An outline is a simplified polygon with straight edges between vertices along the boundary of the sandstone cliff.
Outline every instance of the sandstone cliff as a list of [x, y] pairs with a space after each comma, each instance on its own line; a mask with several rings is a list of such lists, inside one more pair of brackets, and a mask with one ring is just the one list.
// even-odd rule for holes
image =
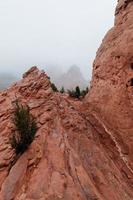
[[115, 139], [116, 143], [117, 143], [124, 160], [126, 161], [129, 168], [132, 169], [133, 167], [133, 104], [133, 0], [119, 0], [116, 10], [115, 26], [108, 32], [103, 41], [101, 46], [98, 51], [94, 64], [93, 71], [93, 77], [91, 85], [91, 91], [89, 96], [87, 100], [90, 104], [93, 111], [104, 122], [108, 128], [108, 130]]
[[[133, 189], [132, 142], [133, 136], [132, 97], [133, 55], [132, 57], [133, 48], [132, 44], [133, 40], [133, 28], [132, 24], [133, 6], [133, 1], [119, 1], [116, 13], [115, 27], [107, 34], [101, 46], [98, 51], [96, 59], [94, 63], [93, 78], [90, 92], [84, 101], [75, 100], [59, 93], [54, 93], [51, 88], [49, 80], [46, 74], [40, 71], [35, 67], [31, 68], [28, 72], [24, 74], [23, 79], [15, 84], [10, 88], [0, 93], [0, 195], [0, 200], [96, 200], [133, 200]], [[10, 145], [9, 139], [15, 130], [12, 121], [13, 111], [14, 113], [13, 103], [17, 98], [21, 103], [29, 105], [31, 113], [35, 116], [39, 128], [35, 139], [27, 151], [11, 166], [10, 164], [14, 158], [14, 153]]]

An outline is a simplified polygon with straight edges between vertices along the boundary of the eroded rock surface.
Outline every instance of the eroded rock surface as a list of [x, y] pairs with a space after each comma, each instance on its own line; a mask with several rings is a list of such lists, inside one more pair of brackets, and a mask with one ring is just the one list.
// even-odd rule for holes
[[[132, 157], [133, 133], [132, 95], [133, 75], [133, 28], [132, 24], [133, 12], [133, 2], [131, 1], [123, 7], [124, 1], [119, 1], [116, 14], [115, 26], [106, 36], [101, 46], [98, 51], [96, 59], [94, 63], [93, 78], [91, 86], [91, 91], [84, 101], [71, 99], [66, 95], [53, 92], [51, 88], [49, 79], [43, 71], [39, 71], [36, 67], [31, 68], [28, 72], [24, 74], [23, 79], [15, 84], [10, 88], [0, 93], [0, 189], [0, 200], [133, 200], [133, 172]], [[17, 99], [23, 104], [28, 104], [31, 112], [35, 117], [39, 128], [35, 139], [26, 152], [14, 162], [15, 154], [11, 147], [9, 140], [15, 129], [12, 120], [14, 109], [14, 103]]]
[[97, 117], [105, 126], [114, 141], [115, 142], [124, 161], [127, 165], [130, 171], [132, 172], [133, 164], [133, 101], [133, 1], [131, 0], [119, 0], [116, 10], [115, 26], [108, 32], [103, 41], [98, 51], [94, 64], [93, 73], [93, 77], [91, 85], [91, 90], [87, 100], [93, 112]]
[[[1, 130], [0, 139], [1, 143], [0, 166], [0, 200], [55, 200], [59, 199], [66, 200], [113, 200], [129, 200], [133, 199], [132, 184], [132, 173], [121, 156], [116, 144], [112, 137], [111, 132], [110, 135], [101, 121], [90, 113], [89, 116], [86, 111], [88, 105], [81, 101], [71, 99], [65, 95], [61, 95], [60, 93], [54, 93], [51, 88], [49, 80], [45, 73], [40, 71], [35, 66], [22, 77], [24, 78], [9, 89], [0, 94], [0, 118]], [[15, 129], [12, 123], [12, 117], [14, 110], [13, 104], [17, 98], [22, 104], [28, 104], [32, 113], [35, 117], [39, 128], [35, 139], [27, 151], [12, 165], [11, 164], [14, 158], [14, 153], [10, 145], [9, 139]]]

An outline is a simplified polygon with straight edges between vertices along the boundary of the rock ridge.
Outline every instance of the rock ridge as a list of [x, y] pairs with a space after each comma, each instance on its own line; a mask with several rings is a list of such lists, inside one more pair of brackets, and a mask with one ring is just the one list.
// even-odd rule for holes
[[[89, 93], [84, 100], [78, 100], [71, 98], [65, 94], [61, 94], [58, 92], [53, 92], [49, 78], [45, 72], [40, 70], [34, 66], [29, 71], [24, 74], [22, 79], [6, 90], [0, 92], [0, 188], [0, 200], [133, 200], [133, 117], [132, 113], [133, 109], [133, 103], [132, 99], [133, 95], [133, 54], [133, 27], [132, 23], [133, 13], [133, 5], [132, 1], [124, 1], [120, 0], [118, 3], [114, 28], [109, 31], [105, 37], [97, 53], [93, 69], [93, 76]], [[38, 130], [35, 139], [28, 149], [14, 164], [10, 169], [9, 167], [14, 158], [15, 154], [11, 147], [9, 139], [14, 132], [15, 128], [12, 122], [12, 118], [14, 111], [14, 103], [16, 99], [23, 104], [28, 104], [30, 111], [37, 120]]]
[[[24, 75], [22, 80], [15, 84], [7, 90], [3, 91], [0, 95], [0, 118], [1, 130], [0, 139], [1, 143], [0, 156], [0, 200], [57, 200], [61, 199], [70, 200], [83, 200], [102, 200], [106, 199], [111, 200], [129, 200], [133, 199], [132, 186], [132, 173], [124, 158], [120, 154], [120, 152], [116, 142], [113, 136], [99, 118], [93, 112], [88, 114], [85, 110], [88, 110], [88, 104], [82, 101], [74, 100], [66, 96], [59, 93], [54, 93], [51, 88], [49, 79], [43, 71], [39, 71], [36, 67], [33, 67]], [[9, 142], [9, 137], [12, 133], [14, 129], [11, 119], [13, 112], [13, 104], [17, 97], [23, 104], [27, 103], [29, 106], [32, 113], [37, 120], [39, 129], [35, 139], [28, 150], [16, 162], [8, 172], [10, 163], [14, 157], [14, 153]]]

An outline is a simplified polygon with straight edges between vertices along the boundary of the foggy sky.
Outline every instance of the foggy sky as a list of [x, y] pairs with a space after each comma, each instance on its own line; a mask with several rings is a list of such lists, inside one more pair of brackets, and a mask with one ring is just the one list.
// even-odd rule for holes
[[116, 0], [104, 0], [100, 1], [98, 0], [94, 1], [88, 0], [5, 0], [0, 2], [0, 71], [13, 72], [20, 74], [32, 66], [37, 64], [41, 69], [47, 66], [58, 66], [63, 70], [74, 64], [78, 65], [86, 76], [87, 78], [91, 76], [92, 64], [96, 52], [107, 30], [113, 26], [114, 17], [113, 17], [116, 4]]

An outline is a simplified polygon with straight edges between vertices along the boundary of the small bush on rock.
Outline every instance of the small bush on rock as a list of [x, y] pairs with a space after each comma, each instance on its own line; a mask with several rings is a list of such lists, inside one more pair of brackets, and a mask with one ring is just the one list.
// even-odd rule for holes
[[76, 98], [80, 99], [78, 98], [84, 98], [88, 92], [89, 91], [88, 87], [84, 90], [80, 90], [79, 86], [76, 87], [76, 88], [72, 90], [68, 90], [68, 93], [70, 97]]
[[76, 98], [80, 98], [81, 93], [80, 90], [79, 86], [78, 85], [75, 89], [75, 94]]
[[58, 92], [58, 90], [54, 83], [51, 83], [51, 87], [54, 92]]
[[65, 93], [65, 90], [63, 86], [60, 91], [60, 93], [63, 93], [61, 94]]
[[18, 155], [23, 153], [27, 149], [34, 139], [37, 131], [37, 126], [36, 122], [34, 118], [30, 113], [29, 107], [27, 105], [25, 106], [21, 105], [17, 102], [16, 101], [15, 108], [14, 116], [13, 118], [13, 122], [16, 128], [16, 130], [11, 139], [11, 145], [13, 149], [15, 149], [16, 154]]
[[73, 98], [77, 97], [75, 95], [75, 90], [67, 90], [68, 93], [70, 97], [75, 97]]
[[84, 98], [89, 91], [88, 87], [86, 87], [86, 89], [81, 91], [81, 97], [83, 97]]

